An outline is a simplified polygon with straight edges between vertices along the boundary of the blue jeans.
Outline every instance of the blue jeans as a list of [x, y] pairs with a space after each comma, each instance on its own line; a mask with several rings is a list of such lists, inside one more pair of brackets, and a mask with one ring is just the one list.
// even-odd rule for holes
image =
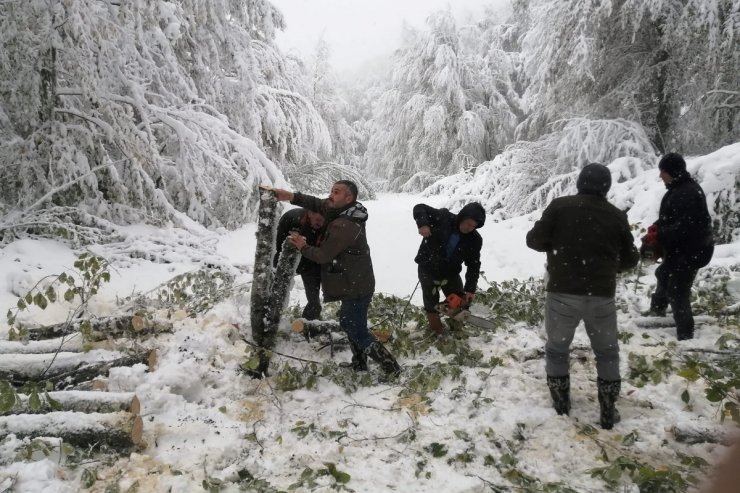
[[339, 315], [339, 321], [341, 327], [347, 335], [350, 341], [357, 345], [359, 349], [363, 350], [376, 340], [369, 332], [367, 324], [367, 312], [373, 295], [363, 296], [364, 297], [346, 299], [342, 300]]

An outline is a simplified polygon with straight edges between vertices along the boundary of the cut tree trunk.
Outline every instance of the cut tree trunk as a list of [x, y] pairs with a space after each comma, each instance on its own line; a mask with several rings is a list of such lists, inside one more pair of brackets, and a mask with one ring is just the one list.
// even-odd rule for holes
[[[250, 300], [250, 322], [253, 341], [260, 347], [269, 347], [264, 343], [269, 343], [269, 335], [266, 330], [266, 319], [269, 312], [268, 308], [273, 279], [272, 263], [276, 233], [278, 201], [273, 191], [266, 189], [261, 189], [260, 197], [253, 277]], [[254, 377], [266, 376], [269, 360], [264, 350], [259, 349], [260, 362], [258, 368], [249, 373]]]
[[297, 266], [300, 259], [300, 253], [286, 237], [279, 256], [278, 263], [276, 268], [269, 300], [267, 314], [265, 322], [265, 336], [261, 345], [267, 348], [273, 348], [279, 324], [283, 312], [287, 304], [290, 290], [296, 271]]
[[719, 444], [729, 446], [732, 441], [727, 433], [721, 430], [704, 427], [696, 425], [692, 426], [690, 424], [679, 427], [674, 425], [671, 429], [672, 434], [677, 442], [691, 445], [696, 444], [708, 443]]
[[21, 386], [30, 381], [46, 381], [51, 382], [56, 390], [62, 390], [67, 387], [87, 381], [101, 375], [106, 376], [109, 370], [114, 367], [129, 366], [140, 363], [147, 364], [151, 370], [156, 357], [156, 352], [147, 350], [131, 354], [101, 350], [96, 350], [85, 353], [79, 353], [35, 354], [5, 355], [0, 361], [0, 379], [6, 380], [15, 386]]
[[141, 417], [127, 412], [102, 413], [60, 412], [51, 412], [46, 414], [31, 414], [15, 415], [0, 417], [0, 436], [12, 434], [19, 438], [54, 437], [59, 437], [65, 442], [80, 447], [86, 447], [104, 444], [118, 450], [123, 450], [143, 444], [143, 423]]
[[293, 321], [291, 324], [292, 331], [296, 333], [301, 333], [309, 339], [321, 334], [327, 334], [333, 332], [343, 332], [338, 321], [332, 320], [308, 320], [304, 318], [300, 318]]
[[52, 339], [29, 341], [25, 342], [0, 340], [0, 355], [19, 354], [33, 354], [54, 353], [58, 351], [67, 352], [81, 352], [93, 349], [105, 349], [114, 350], [116, 345], [108, 340], [90, 342], [86, 342], [80, 332]]
[[139, 315], [122, 315], [86, 320], [80, 319], [52, 325], [28, 329], [28, 339], [34, 341], [55, 338], [80, 332], [81, 328], [85, 322], [89, 322], [91, 326], [90, 336], [86, 340], [95, 341], [101, 341], [109, 338], [126, 337], [172, 331], [172, 324], [168, 322], [157, 321], [153, 322]]
[[[61, 408], [56, 410], [90, 413], [110, 413], [124, 411], [136, 415], [140, 415], [140, 403], [135, 393], [124, 393], [89, 391], [63, 391], [61, 392], [49, 392], [48, 397], [56, 401]], [[28, 395], [19, 395], [15, 405], [11, 410], [2, 413], [2, 415], [21, 414], [34, 414], [47, 413], [53, 410], [47, 398], [47, 394], [40, 394], [41, 407], [37, 412], [30, 408]]]

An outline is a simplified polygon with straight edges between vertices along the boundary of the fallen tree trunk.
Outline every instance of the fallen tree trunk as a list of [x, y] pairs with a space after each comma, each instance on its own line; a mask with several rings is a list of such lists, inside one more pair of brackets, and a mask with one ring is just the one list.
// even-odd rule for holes
[[309, 320], [304, 318], [300, 318], [295, 320], [290, 324], [293, 332], [302, 334], [308, 338], [312, 338], [321, 334], [327, 334], [333, 332], [342, 332], [339, 322], [334, 320]]
[[713, 429], [696, 425], [682, 425], [681, 427], [673, 426], [670, 430], [677, 442], [690, 445], [706, 443], [721, 444], [726, 446], [730, 445], [732, 441], [727, 433], [721, 430]]
[[63, 412], [52, 412], [45, 414], [27, 414], [6, 416], [0, 417], [0, 436], [12, 434], [19, 438], [54, 437], [59, 437], [65, 442], [80, 447], [86, 447], [104, 444], [118, 450], [123, 450], [143, 444], [143, 422], [141, 417], [127, 412], [120, 412], [103, 414], [99, 413]]
[[66, 387], [90, 380], [100, 375], [106, 375], [112, 367], [129, 366], [140, 363], [147, 364], [151, 370], [156, 359], [156, 352], [147, 350], [131, 354], [101, 350], [97, 350], [86, 353], [74, 353], [62, 352], [54, 354], [33, 354], [5, 355], [0, 362], [0, 379], [6, 380], [15, 386], [21, 386], [30, 381], [46, 381], [51, 382], [56, 390], [62, 390]]
[[114, 349], [114, 344], [107, 340], [91, 342], [86, 342], [81, 333], [74, 333], [69, 335], [51, 339], [29, 341], [25, 342], [0, 340], [0, 355], [13, 354], [33, 354], [54, 353], [58, 351], [67, 352], [81, 352], [93, 349]]
[[[140, 415], [140, 403], [135, 393], [124, 393], [89, 391], [63, 391], [59, 392], [51, 392], [40, 394], [41, 406], [39, 410], [32, 410], [29, 401], [30, 396], [20, 394], [13, 408], [0, 415], [29, 414], [47, 413], [51, 411], [71, 411], [87, 413], [110, 413], [124, 411], [136, 415]], [[59, 405], [60, 409], [53, 409], [48, 398], [53, 399]]]
[[86, 320], [81, 319], [35, 328], [28, 328], [28, 339], [34, 341], [55, 338], [76, 333], [81, 331], [85, 323], [90, 323], [90, 331], [85, 338], [90, 341], [101, 341], [109, 338], [126, 337], [172, 331], [172, 323], [159, 321], [153, 322], [139, 315], [124, 315], [118, 316], [104, 317]]

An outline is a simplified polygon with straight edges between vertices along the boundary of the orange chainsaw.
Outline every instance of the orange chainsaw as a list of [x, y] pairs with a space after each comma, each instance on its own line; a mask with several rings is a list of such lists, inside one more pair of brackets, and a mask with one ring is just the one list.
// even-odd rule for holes
[[492, 330], [496, 328], [495, 324], [490, 320], [471, 314], [468, 308], [470, 307], [465, 302], [464, 298], [457, 294], [451, 293], [446, 297], [445, 301], [439, 304], [435, 307], [440, 314], [463, 323], [469, 323], [478, 327]]

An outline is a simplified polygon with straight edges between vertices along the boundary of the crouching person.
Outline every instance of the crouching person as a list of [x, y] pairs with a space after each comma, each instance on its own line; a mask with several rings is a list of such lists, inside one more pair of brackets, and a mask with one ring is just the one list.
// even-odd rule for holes
[[527, 236], [527, 245], [534, 250], [547, 253], [547, 270], [549, 275], [545, 305], [546, 351], [546, 376], [554, 407], [558, 414], [570, 414], [569, 349], [578, 324], [582, 319], [596, 359], [598, 396], [600, 407], [600, 423], [603, 429], [610, 429], [620, 420], [615, 404], [621, 389], [616, 311], [614, 299], [617, 272], [636, 266], [639, 256], [625, 214], [606, 200], [606, 195], [611, 185], [611, 174], [605, 166], [593, 163], [584, 167], [577, 179], [577, 195], [558, 198], [550, 203]]
[[[441, 290], [446, 296], [453, 293], [462, 296], [468, 305], [474, 299], [480, 272], [480, 253], [483, 239], [476, 229], [483, 227], [485, 220], [485, 210], [477, 201], [464, 206], [457, 215], [445, 208], [437, 209], [424, 204], [417, 204], [413, 209], [413, 216], [420, 234], [423, 238], [415, 260], [418, 265], [418, 277], [422, 291], [424, 307], [430, 330], [437, 335], [443, 335], [443, 326], [436, 308]], [[464, 284], [460, 275], [463, 262], [466, 266], [466, 271]]]
[[374, 292], [375, 282], [371, 258], [365, 229], [368, 213], [364, 206], [357, 201], [357, 186], [351, 181], [342, 180], [333, 184], [328, 198], [324, 200], [298, 192], [294, 193], [278, 189], [274, 190], [279, 201], [289, 200], [293, 204], [322, 214], [327, 220], [326, 231], [318, 246], [308, 245], [305, 238], [298, 234], [291, 235], [291, 241], [304, 257], [321, 265], [321, 283], [325, 301], [341, 301], [339, 324], [348, 336], [352, 353], [352, 367], [358, 371], [367, 370], [367, 358], [369, 357], [378, 363], [384, 372], [390, 376], [398, 375], [401, 369], [394, 357], [369, 331], [367, 325], [367, 312]]

